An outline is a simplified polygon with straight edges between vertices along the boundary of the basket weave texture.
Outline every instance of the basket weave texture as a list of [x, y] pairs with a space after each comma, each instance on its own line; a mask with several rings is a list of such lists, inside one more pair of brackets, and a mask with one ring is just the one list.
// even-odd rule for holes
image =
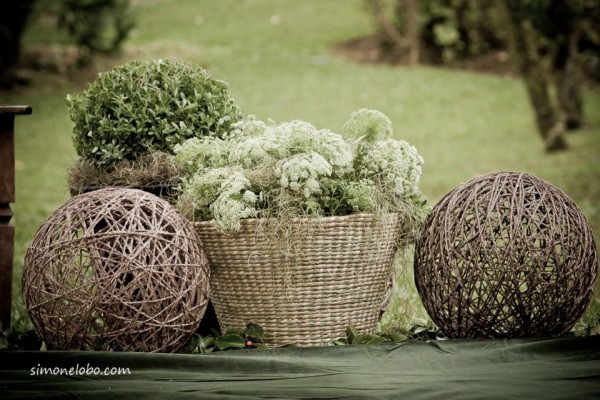
[[583, 215], [572, 200], [557, 188], [539, 178], [525, 173], [498, 172], [478, 177], [458, 187], [446, 195], [436, 206], [423, 227], [415, 251], [415, 282], [424, 305], [433, 320], [448, 337], [463, 338], [547, 336], [566, 333], [583, 314], [593, 294], [597, 270], [597, 255], [593, 234]]
[[74, 197], [53, 213], [37, 232], [26, 254], [23, 275], [24, 297], [32, 322], [49, 348], [68, 350], [100, 350], [166, 352], [177, 351], [197, 328], [205, 311], [209, 295], [209, 271], [206, 257], [192, 225], [167, 202], [143, 191], [131, 189], [103, 189]]
[[345, 335], [346, 327], [351, 326], [362, 332], [373, 332], [376, 327], [394, 270], [393, 262], [400, 225], [400, 218], [394, 214], [379, 216], [359, 214], [347, 216], [293, 219], [285, 231], [291, 234], [293, 246], [286, 251], [273, 237], [271, 226], [279, 221], [272, 219], [243, 219], [241, 229], [232, 234], [223, 234], [216, 229], [211, 221], [194, 223], [203, 244], [211, 267], [211, 296], [221, 329], [242, 328], [249, 323], [260, 324], [265, 330], [265, 342], [272, 345], [322, 345]]

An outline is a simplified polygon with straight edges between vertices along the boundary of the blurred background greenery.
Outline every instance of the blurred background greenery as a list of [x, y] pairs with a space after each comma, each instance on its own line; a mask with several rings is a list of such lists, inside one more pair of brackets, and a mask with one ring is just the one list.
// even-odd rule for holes
[[[318, 127], [339, 131], [352, 111], [364, 107], [380, 110], [392, 119], [396, 137], [415, 145], [426, 161], [420, 186], [432, 205], [460, 183], [480, 174], [504, 170], [529, 172], [551, 182], [574, 199], [588, 219], [598, 239], [600, 230], [600, 157], [600, 95], [597, 84], [589, 80], [582, 91], [584, 124], [578, 130], [566, 134], [567, 150], [547, 153], [537, 131], [535, 115], [517, 68], [506, 67], [507, 47], [489, 46], [488, 51], [462, 53], [447, 28], [436, 29], [445, 44], [437, 59], [421, 50], [421, 63], [410, 62], [410, 54], [397, 49], [384, 53], [390, 46], [372, 2], [357, 0], [232, 0], [210, 1], [186, 0], [131, 0], [122, 28], [128, 36], [117, 53], [106, 56], [107, 48], [74, 41], [69, 18], [40, 0], [24, 30], [20, 65], [13, 80], [22, 83], [0, 93], [0, 104], [27, 104], [33, 106], [33, 115], [16, 119], [16, 143], [17, 200], [13, 206], [17, 233], [14, 264], [13, 324], [17, 330], [31, 328], [21, 296], [21, 269], [28, 244], [43, 221], [69, 197], [66, 180], [67, 170], [77, 158], [71, 142], [72, 126], [65, 103], [65, 95], [83, 90], [98, 72], [133, 59], [172, 58], [205, 66], [214, 77], [227, 81], [236, 101], [246, 113], [281, 122], [296, 119], [306, 120]], [[385, 322], [389, 327], [428, 323], [421, 307], [411, 277], [408, 264]], [[600, 290], [596, 290], [593, 302], [577, 329], [597, 330], [600, 307]], [[484, 67], [467, 62], [480, 55], [489, 55]], [[406, 29], [384, 10], [401, 34]]]

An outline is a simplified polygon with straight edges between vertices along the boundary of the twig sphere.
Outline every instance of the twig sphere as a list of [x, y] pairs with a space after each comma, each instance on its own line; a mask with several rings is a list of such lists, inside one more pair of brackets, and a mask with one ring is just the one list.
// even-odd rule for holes
[[567, 332], [583, 314], [593, 293], [597, 271], [597, 255], [593, 234], [585, 218], [573, 201], [557, 188], [534, 176], [525, 173], [499, 172], [475, 178], [451, 191], [436, 205], [421, 231], [421, 236], [416, 245], [414, 265], [416, 286], [426, 309], [433, 320], [447, 336], [457, 338], [516, 337], [555, 335]]
[[23, 275], [24, 298], [33, 324], [50, 349], [173, 352], [182, 347], [197, 328], [205, 311], [209, 294], [209, 271], [206, 257], [198, 237], [190, 223], [176, 212], [169, 203], [151, 194], [139, 190], [114, 188], [95, 191], [74, 197], [52, 214], [37, 232], [26, 253]]

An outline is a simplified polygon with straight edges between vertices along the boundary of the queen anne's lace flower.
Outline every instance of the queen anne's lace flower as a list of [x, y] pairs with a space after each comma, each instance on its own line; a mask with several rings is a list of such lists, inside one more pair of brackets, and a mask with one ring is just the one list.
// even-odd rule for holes
[[372, 212], [376, 210], [377, 204], [375, 197], [375, 187], [372, 181], [365, 179], [353, 182], [350, 182], [343, 186], [343, 189], [347, 197], [348, 204], [352, 207], [353, 211], [357, 213], [362, 212]]
[[208, 168], [218, 168], [228, 165], [229, 150], [230, 142], [214, 137], [205, 137], [203, 138], [192, 138], [174, 147], [175, 161], [180, 165], [184, 166], [190, 171], [196, 172]]
[[278, 158], [277, 155], [281, 143], [277, 138], [269, 134], [265, 134], [261, 136], [255, 136], [249, 137], [236, 144], [232, 149], [229, 157], [230, 163], [237, 164], [250, 168], [263, 165], [273, 165]]
[[348, 143], [344, 140], [342, 136], [325, 129], [319, 130], [309, 123], [302, 121], [293, 121], [279, 125], [272, 134], [280, 140], [279, 155], [282, 158], [297, 154], [315, 152], [321, 155], [332, 167], [332, 173], [337, 174], [342, 174], [351, 168], [353, 159], [352, 150]]
[[341, 135], [337, 134], [325, 129], [318, 131], [316, 142], [317, 151], [324, 156], [333, 167], [332, 173], [336, 175], [341, 175], [352, 170], [352, 165], [354, 157], [350, 146]]
[[[238, 135], [243, 138], [231, 149], [230, 162], [248, 167], [263, 166], [269, 165], [274, 167], [276, 163], [283, 159], [299, 154], [314, 152], [318, 153], [331, 165], [333, 174], [340, 175], [351, 169], [353, 159], [352, 150], [349, 144], [344, 140], [342, 136], [325, 129], [319, 130], [309, 123], [302, 121], [293, 121], [274, 126], [265, 125], [258, 136], [254, 136], [245, 131]], [[256, 131], [253, 125], [245, 125], [241, 122], [234, 125], [241, 128], [250, 126], [251, 133]]]
[[256, 119], [254, 115], [249, 115], [244, 119], [231, 125], [232, 129], [229, 137], [236, 138], [247, 136], [257, 136], [262, 135], [267, 127], [267, 124], [262, 121]]
[[417, 152], [416, 148], [404, 141], [399, 141], [392, 139], [377, 141], [368, 147], [362, 156], [361, 163], [357, 167], [357, 172], [362, 178], [381, 179], [384, 185], [390, 187], [395, 194], [400, 197], [411, 197], [419, 192], [419, 182], [422, 171], [423, 159]]
[[356, 138], [370, 143], [392, 137], [393, 133], [392, 122], [386, 115], [376, 110], [372, 110], [364, 108], [355, 111], [351, 114], [350, 118], [343, 127], [344, 133], [350, 137]]
[[424, 203], [418, 187], [423, 161], [414, 147], [405, 142], [389, 138], [392, 132], [391, 120], [378, 111], [363, 109], [354, 112], [344, 128], [354, 139], [346, 140], [340, 135], [325, 129], [320, 130], [305, 121], [293, 121], [277, 125], [273, 123], [267, 124], [252, 118], [234, 124], [232, 132], [225, 140], [217, 139], [204, 140], [192, 139], [176, 148], [176, 158], [191, 174], [183, 180], [180, 205], [194, 208], [192, 218], [203, 220], [214, 219], [218, 228], [224, 231], [239, 229], [241, 219], [277, 215], [281, 212], [294, 216], [305, 215], [345, 215], [350, 213], [407, 210], [418, 210]]
[[275, 176], [279, 177], [279, 182], [282, 188], [289, 188], [296, 192], [300, 192], [305, 197], [310, 197], [311, 195], [321, 193], [321, 189], [319, 181], [322, 177], [330, 176], [332, 172], [332, 165], [321, 155], [313, 151], [309, 153], [296, 154], [278, 162], [275, 168]]
[[210, 169], [203, 173], [195, 174], [186, 186], [186, 191], [191, 193], [193, 198], [193, 205], [198, 208], [208, 206], [219, 196], [221, 186], [226, 181], [228, 177], [236, 173], [236, 169], [225, 167], [221, 168]]
[[211, 203], [210, 208], [213, 214], [217, 227], [224, 231], [239, 230], [240, 226], [240, 219], [255, 217], [257, 215], [257, 211], [255, 207], [258, 196], [250, 190], [251, 184], [241, 171], [233, 171], [221, 184], [218, 190], [218, 197]]

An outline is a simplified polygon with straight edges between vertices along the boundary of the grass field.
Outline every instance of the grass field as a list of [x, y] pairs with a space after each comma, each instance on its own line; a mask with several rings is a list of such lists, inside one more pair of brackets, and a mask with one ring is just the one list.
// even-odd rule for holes
[[[518, 79], [431, 67], [402, 68], [385, 65], [353, 64], [332, 53], [335, 43], [370, 33], [374, 27], [360, 0], [326, 0], [320, 1], [265, 0], [243, 1], [152, 0], [136, 2], [137, 27], [123, 54], [110, 62], [121, 63], [136, 58], [146, 59], [172, 57], [206, 66], [215, 77], [226, 80], [239, 105], [248, 113], [278, 121], [301, 119], [338, 132], [353, 110], [363, 107], [381, 110], [392, 119], [396, 136], [416, 146], [426, 161], [421, 184], [432, 205], [455, 186], [479, 174], [502, 170], [526, 171], [548, 180], [572, 197], [587, 217], [597, 237], [600, 231], [600, 92], [590, 89], [585, 94], [586, 127], [568, 137], [570, 150], [558, 154], [546, 155], [534, 126], [534, 121], [522, 82]], [[0, 103], [33, 105], [33, 115], [17, 119], [17, 200], [14, 206], [17, 235], [14, 270], [14, 323], [18, 329], [29, 325], [21, 297], [20, 277], [25, 251], [36, 230], [49, 214], [68, 199], [66, 172], [76, 157], [71, 144], [71, 124], [64, 101], [66, 94], [81, 90], [94, 75], [79, 74], [71, 79], [40, 73], [33, 75], [33, 86], [9, 94], [1, 93]], [[395, 301], [395, 315], [407, 315], [403, 323], [420, 314], [414, 288], [406, 286], [401, 290], [408, 299]], [[54, 36], [43, 26], [27, 31], [25, 46], [43, 44]], [[597, 325], [600, 307], [599, 290], [585, 318], [586, 324]], [[413, 285], [407, 277], [403, 284]], [[108, 67], [104, 60], [100, 68]]]

